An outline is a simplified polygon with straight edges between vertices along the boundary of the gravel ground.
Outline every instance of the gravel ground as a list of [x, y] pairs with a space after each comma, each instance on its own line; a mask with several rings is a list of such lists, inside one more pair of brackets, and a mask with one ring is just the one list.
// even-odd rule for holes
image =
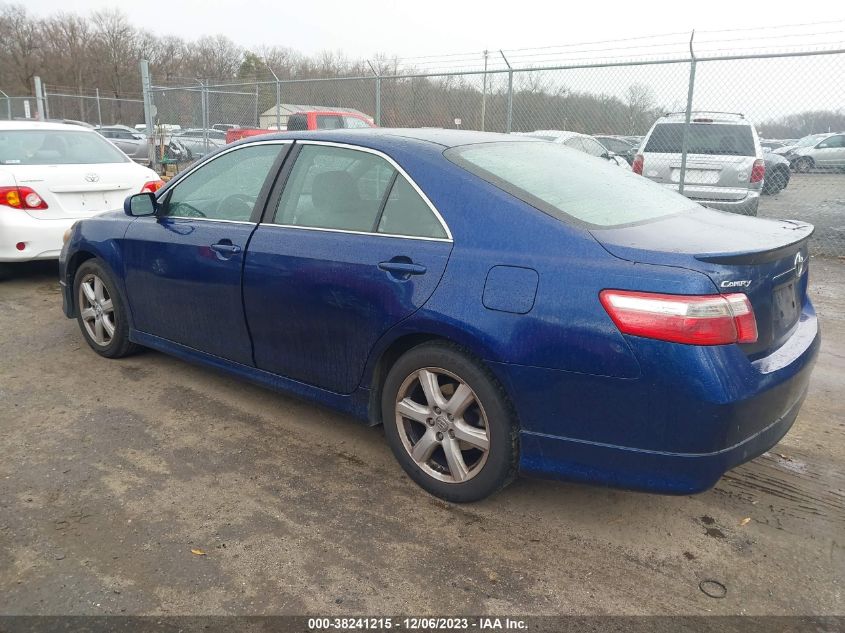
[[[428, 497], [405, 477], [390, 453], [380, 429], [362, 427], [344, 417], [151, 351], [118, 362], [99, 358], [83, 343], [75, 322], [62, 318], [55, 266], [28, 266], [0, 287], [0, 614], [504, 614], [844, 614], [845, 451], [845, 261], [813, 259], [813, 291], [826, 336], [808, 398], [794, 428], [773, 451], [727, 474], [712, 491], [696, 496], [666, 497], [524, 478], [488, 501], [459, 507]], [[703, 579], [716, 579], [728, 587], [725, 599], [709, 599], [698, 587]]]
[[762, 195], [757, 215], [764, 217], [796, 219], [806, 221], [815, 225], [816, 231], [811, 244], [812, 253], [821, 255], [845, 257], [845, 173], [833, 172], [818, 172], [820, 173], [801, 174], [793, 173], [787, 188], [775, 196]]

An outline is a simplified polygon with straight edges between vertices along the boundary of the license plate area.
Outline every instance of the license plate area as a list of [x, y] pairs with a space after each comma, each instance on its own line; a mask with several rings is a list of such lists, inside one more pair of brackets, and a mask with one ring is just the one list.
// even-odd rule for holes
[[772, 303], [773, 332], [775, 339], [790, 329], [798, 320], [801, 308], [801, 303], [798, 294], [798, 284], [794, 281], [774, 287]]
[[[693, 169], [687, 168], [685, 179], [685, 183], [690, 184], [717, 184], [719, 181], [719, 170], [713, 170]], [[680, 169], [672, 168], [671, 177], [672, 182], [680, 182]]]

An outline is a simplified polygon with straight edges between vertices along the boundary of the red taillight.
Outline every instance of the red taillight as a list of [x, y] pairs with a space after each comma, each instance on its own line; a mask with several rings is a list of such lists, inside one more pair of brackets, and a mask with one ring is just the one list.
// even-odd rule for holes
[[154, 193], [156, 192], [165, 185], [165, 181], [160, 180], [146, 182], [141, 189], [141, 193], [149, 192]]
[[41, 210], [49, 208], [47, 204], [33, 189], [27, 187], [0, 187], [0, 205], [6, 206], [17, 209], [28, 210]]
[[750, 178], [750, 182], [753, 183], [762, 182], [764, 178], [765, 174], [765, 162], [761, 159], [757, 159], [754, 163], [752, 169]]
[[690, 345], [715, 345], [756, 342], [758, 334], [753, 309], [746, 295], [741, 293], [721, 295], [674, 295], [617, 290], [605, 290], [600, 293], [601, 303], [622, 333]]
[[643, 171], [644, 163], [644, 158], [642, 154], [637, 154], [634, 159], [632, 166], [632, 170], [634, 173], [642, 175]]

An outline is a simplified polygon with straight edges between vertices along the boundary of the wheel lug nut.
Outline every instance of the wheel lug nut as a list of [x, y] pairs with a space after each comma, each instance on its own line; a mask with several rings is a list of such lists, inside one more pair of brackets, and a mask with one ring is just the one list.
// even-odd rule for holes
[[448, 432], [449, 437], [452, 439], [454, 439], [455, 438], [455, 434], [453, 430], [450, 429]]
[[434, 410], [436, 414], [440, 414], [441, 413], [441, 409], [439, 407], [435, 407]]
[[453, 416], [452, 414], [448, 414], [448, 418], [449, 420], [453, 420]]
[[434, 424], [434, 420], [431, 418], [427, 418], [427, 423], [429, 426], [433, 426]]
[[436, 438], [438, 441], [442, 441], [443, 439], [443, 435], [441, 432], [437, 432], [436, 434]]

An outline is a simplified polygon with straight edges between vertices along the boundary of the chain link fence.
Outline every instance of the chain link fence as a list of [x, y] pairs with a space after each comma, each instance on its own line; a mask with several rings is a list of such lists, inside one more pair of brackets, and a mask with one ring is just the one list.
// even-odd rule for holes
[[485, 58], [485, 70], [446, 72], [395, 71], [389, 74], [325, 79], [205, 84], [150, 88], [156, 123], [198, 130], [235, 126], [256, 133], [286, 128], [289, 115], [299, 111], [355, 112], [384, 127], [436, 127], [538, 135], [608, 159], [714, 208], [764, 217], [801, 219], [817, 225], [813, 248], [820, 255], [845, 256], [845, 104], [836, 88], [845, 78], [845, 50], [809, 51], [757, 55], [693, 54], [687, 56], [619, 62], [585, 59], [555, 66], [512, 65], [505, 53]]

